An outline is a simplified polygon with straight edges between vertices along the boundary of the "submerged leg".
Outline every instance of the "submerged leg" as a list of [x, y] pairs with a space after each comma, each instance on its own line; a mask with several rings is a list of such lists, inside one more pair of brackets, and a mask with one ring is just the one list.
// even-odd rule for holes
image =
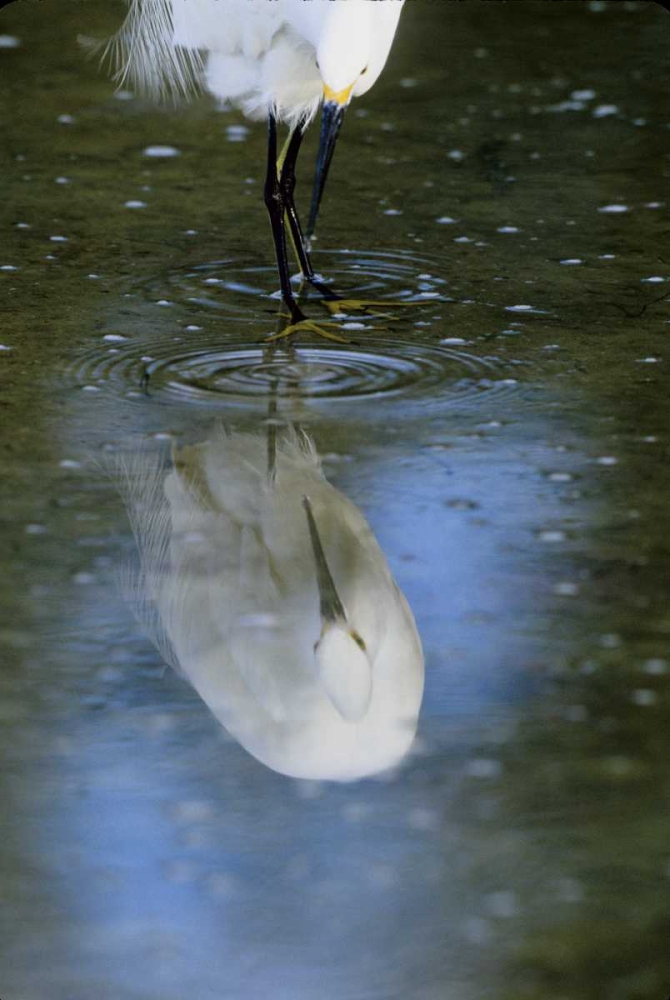
[[[279, 166], [279, 188], [290, 230], [291, 237], [297, 260], [303, 276], [320, 294], [327, 309], [333, 314], [361, 311], [386, 316], [388, 308], [408, 304], [386, 301], [344, 297], [318, 278], [314, 271], [308, 248], [294, 201], [296, 182], [296, 163], [305, 133], [304, 127], [298, 124], [291, 134], [283, 152]], [[334, 146], [334, 139], [330, 137], [331, 146], [327, 159], [324, 175], [321, 179], [318, 200], [312, 210], [313, 214], [312, 225], [316, 220], [316, 212], [325, 181], [325, 177]], [[340, 114], [337, 126], [338, 131], [342, 118]]]
[[298, 128], [291, 135], [286, 154], [279, 174], [277, 164], [277, 122], [274, 114], [270, 113], [268, 123], [268, 160], [264, 196], [271, 224], [283, 301], [289, 312], [290, 321], [287, 328], [267, 339], [272, 340], [283, 338], [300, 331], [308, 331], [332, 340], [346, 343], [346, 338], [325, 330], [326, 325], [337, 327], [336, 323], [318, 324], [308, 319], [302, 311], [295, 297], [291, 286], [286, 243], [286, 218], [288, 217], [290, 230], [303, 275], [311, 282], [315, 277], [305, 246], [299, 221], [293, 200], [295, 184], [295, 164], [303, 135], [302, 129]]
[[288, 309], [292, 323], [302, 322], [305, 318], [297, 303], [291, 287], [286, 246], [285, 215], [285, 202], [277, 170], [277, 121], [272, 111], [268, 119], [268, 148], [267, 169], [264, 193], [265, 202], [270, 219], [282, 297]]

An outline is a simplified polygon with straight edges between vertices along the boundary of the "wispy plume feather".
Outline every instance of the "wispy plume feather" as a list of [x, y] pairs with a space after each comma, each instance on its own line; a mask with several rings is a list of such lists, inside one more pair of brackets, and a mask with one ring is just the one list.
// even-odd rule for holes
[[111, 61], [115, 82], [120, 86], [131, 85], [139, 91], [157, 99], [172, 97], [176, 99], [193, 97], [200, 89], [204, 64], [200, 50], [175, 45], [171, 4], [169, 0], [130, 0], [130, 10], [120, 30], [109, 39], [103, 42], [82, 38], [81, 43], [92, 52], [101, 52], [103, 61]]

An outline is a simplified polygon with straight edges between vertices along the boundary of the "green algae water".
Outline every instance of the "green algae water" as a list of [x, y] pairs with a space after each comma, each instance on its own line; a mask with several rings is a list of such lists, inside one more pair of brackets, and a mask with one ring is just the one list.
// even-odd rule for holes
[[[277, 329], [278, 285], [262, 196], [266, 130], [201, 98], [189, 106], [155, 107], [128, 89], [117, 90], [77, 41], [112, 34], [125, 15], [122, 3], [18, 1], [0, 12], [0, 463], [1, 823], [0, 996], [5, 1000], [254, 1000], [664, 1000], [668, 992], [670, 621], [668, 434], [670, 17], [658, 4], [638, 2], [408, 2], [388, 67], [375, 89], [348, 112], [325, 198], [314, 257], [318, 270], [347, 296], [389, 301], [385, 315], [347, 315], [342, 345], [308, 337], [270, 349], [266, 338]], [[135, 545], [108, 458], [138, 444], [151, 450], [208, 440], [218, 427], [263, 434], [274, 424], [298, 424], [313, 438], [328, 479], [364, 512], [414, 613], [425, 652], [426, 685], [416, 742], [395, 771], [355, 784], [295, 781], [269, 770], [242, 749], [162, 658], [133, 618], [118, 583]], [[298, 198], [307, 207], [315, 146], [312, 133], [300, 162]], [[330, 318], [315, 297], [304, 306], [312, 317]]]

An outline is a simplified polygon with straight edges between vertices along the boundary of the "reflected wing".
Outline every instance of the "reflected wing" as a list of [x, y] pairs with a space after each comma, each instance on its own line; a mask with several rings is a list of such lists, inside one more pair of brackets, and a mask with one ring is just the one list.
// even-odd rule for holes
[[182, 673], [174, 648], [163, 625], [157, 605], [157, 598], [161, 581], [169, 571], [169, 553], [171, 530], [171, 515], [164, 493], [165, 465], [164, 456], [142, 448], [115, 458], [112, 471], [126, 507], [138, 551], [138, 561], [123, 567], [120, 573], [121, 590], [135, 617], [164, 660], [178, 672]]

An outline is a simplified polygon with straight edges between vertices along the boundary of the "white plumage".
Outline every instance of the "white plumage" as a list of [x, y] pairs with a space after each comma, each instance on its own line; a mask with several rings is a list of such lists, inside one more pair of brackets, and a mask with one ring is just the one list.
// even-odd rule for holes
[[162, 653], [191, 683], [224, 726], [252, 754], [270, 768], [292, 776], [317, 779], [352, 780], [384, 770], [400, 761], [413, 742], [423, 690], [423, 655], [413, 616], [361, 511], [325, 480], [311, 440], [290, 432], [277, 443], [272, 476], [267, 473], [268, 443], [259, 436], [218, 432], [207, 443], [175, 450], [171, 469], [161, 459], [141, 451], [124, 461], [122, 487], [139, 550], [141, 569], [135, 581], [133, 604]]
[[[204, 85], [222, 104], [238, 106], [252, 119], [268, 117], [268, 157], [264, 196], [271, 223], [282, 296], [291, 321], [281, 335], [285, 336], [304, 330], [341, 340], [306, 318], [293, 292], [287, 255], [286, 231], [288, 227], [303, 278], [319, 291], [333, 313], [340, 313], [347, 301], [323, 283], [312, 266], [309, 249], [337, 138], [350, 100], [367, 92], [384, 69], [405, 0], [130, 0], [130, 11], [122, 28], [106, 47], [117, 63], [117, 81], [130, 80], [152, 94], [171, 92], [185, 96]], [[305, 239], [294, 199], [296, 162], [306, 128], [323, 101], [323, 114], [313, 192]], [[289, 124], [289, 140], [280, 156], [277, 143], [277, 121]], [[353, 301], [353, 308], [366, 307]]]
[[132, 79], [143, 89], [155, 93], [171, 91], [186, 95], [202, 83], [219, 100], [240, 106], [251, 118], [262, 118], [272, 109], [278, 117], [293, 125], [314, 115], [322, 98], [325, 85], [335, 94], [353, 86], [352, 96], [359, 96], [369, 90], [381, 73], [389, 53], [404, 0], [133, 0], [124, 26], [112, 42], [121, 79]]

